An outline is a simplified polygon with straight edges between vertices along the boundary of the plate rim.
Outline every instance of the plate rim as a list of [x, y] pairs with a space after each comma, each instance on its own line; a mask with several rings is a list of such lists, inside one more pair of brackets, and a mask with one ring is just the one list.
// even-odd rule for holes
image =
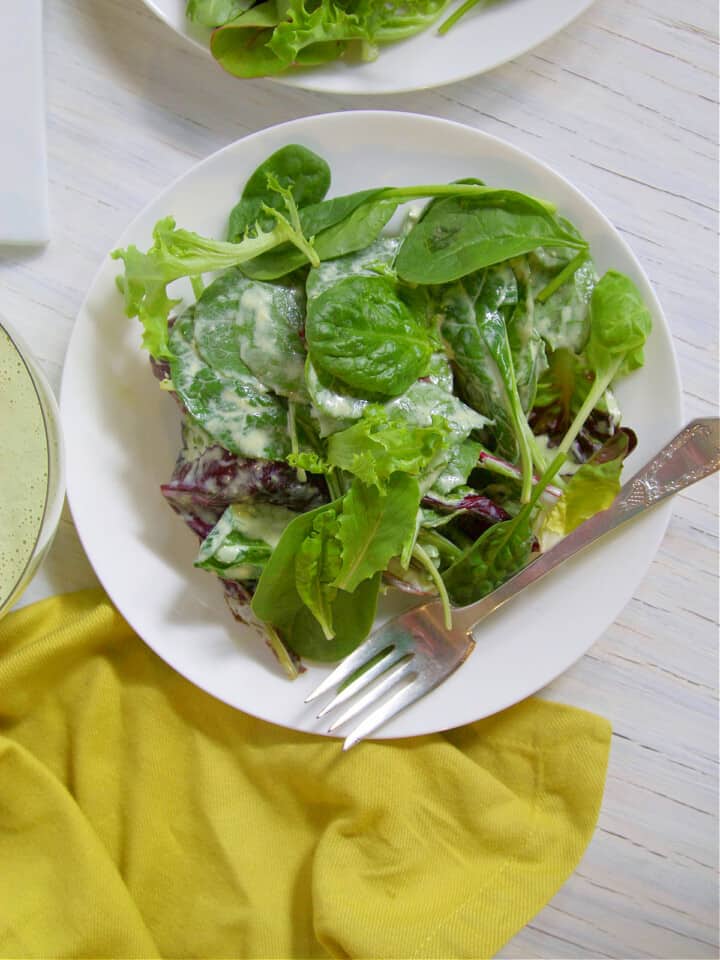
[[[677, 420], [668, 427], [676, 432], [683, 422], [683, 399], [678, 359], [668, 321], [659, 299], [642, 264], [622, 235], [597, 205], [570, 180], [541, 159], [503, 138], [460, 122], [428, 114], [388, 109], [369, 109], [316, 114], [285, 121], [240, 137], [199, 161], [175, 178], [149, 200], [130, 220], [116, 242], [116, 246], [124, 245], [140, 221], [185, 179], [216, 160], [222, 154], [231, 153], [242, 145], [283, 129], [297, 128], [310, 123], [331, 123], [340, 118], [345, 122], [376, 118], [384, 121], [389, 115], [413, 123], [417, 121], [452, 127], [478, 138], [478, 142], [489, 141], [522, 157], [567, 188], [593, 211], [623, 250], [644, 282], [653, 315], [660, 323], [668, 348], [667, 356], [673, 376], [672, 388], [677, 405]], [[629, 601], [629, 597], [620, 608], [604, 618], [604, 624], [581, 649], [559, 669], [548, 671], [542, 678], [519, 687], [499, 705], [490, 711], [480, 712], [472, 719], [444, 725], [435, 722], [415, 723], [413, 732], [401, 733], [378, 731], [370, 738], [376, 740], [422, 736], [455, 728], [495, 714], [538, 692], [580, 660], [618, 618]], [[184, 669], [159, 646], [144, 637], [131, 614], [124, 612], [115, 600], [112, 587], [107, 585], [93, 563], [82, 531], [75, 522], [76, 531], [91, 564], [108, 596], [142, 641], [173, 669], [209, 695], [246, 714], [282, 727], [313, 735], [342, 739], [343, 735], [322, 730], [307, 730], [288, 721], [277, 719], [232, 702], [211, 689]], [[672, 499], [652, 510], [658, 520], [647, 562], [642, 565], [639, 575], [633, 575], [632, 593], [645, 577], [665, 535], [672, 511]], [[80, 318], [86, 310], [99, 278], [109, 259], [109, 250], [99, 263], [77, 312], [65, 358], [71, 356]], [[60, 392], [61, 425], [64, 425], [69, 390], [66, 361], [63, 368]], [[71, 513], [75, 521], [74, 497], [68, 468], [67, 497]]]

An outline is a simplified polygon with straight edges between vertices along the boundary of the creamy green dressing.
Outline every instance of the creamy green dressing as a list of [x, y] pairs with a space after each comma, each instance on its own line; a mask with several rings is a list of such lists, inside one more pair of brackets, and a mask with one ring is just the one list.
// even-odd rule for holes
[[7, 332], [0, 325], [0, 609], [14, 592], [31, 560], [42, 527], [48, 487], [49, 457], [47, 437], [41, 405], [32, 377]]

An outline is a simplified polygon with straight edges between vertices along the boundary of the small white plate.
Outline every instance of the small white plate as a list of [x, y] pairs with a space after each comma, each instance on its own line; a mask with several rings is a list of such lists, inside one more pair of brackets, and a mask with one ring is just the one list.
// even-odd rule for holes
[[[341, 61], [276, 77], [279, 82], [319, 92], [364, 95], [407, 92], [441, 86], [486, 72], [528, 51], [563, 29], [592, 4], [592, 0], [502, 0], [496, 4], [470, 12], [444, 36], [437, 35], [437, 25], [407, 40], [384, 46], [375, 62], [355, 64]], [[209, 53], [208, 43], [210, 32], [188, 22], [185, 16], [186, 0], [144, 0], [147, 6], [178, 33]]]
[[[198, 541], [165, 503], [158, 487], [171, 476], [180, 441], [178, 412], [171, 398], [159, 390], [140, 345], [140, 323], [125, 319], [115, 281], [120, 265], [107, 257], [102, 264], [78, 316], [68, 351], [62, 384], [61, 407], [67, 447], [69, 501], [79, 534], [96, 572], [117, 607], [142, 638], [174, 668], [214, 696], [253, 715], [294, 729], [322, 733], [326, 728], [302, 701], [329, 668], [312, 665], [296, 683], [287, 682], [262, 640], [232, 620], [215, 577], [192, 567]], [[589, 240], [599, 271], [614, 267], [634, 278], [651, 310], [655, 324], [646, 349], [646, 366], [621, 382], [618, 392], [626, 423], [637, 431], [639, 442], [626, 467], [627, 477], [675, 434], [681, 423], [680, 391], [675, 356], [661, 308], [640, 265], [617, 232], [589, 200], [545, 165], [505, 142], [456, 123], [412, 114], [356, 111], [300, 119], [256, 133], [212, 155], [170, 186], [137, 217], [117, 243], [147, 249], [155, 221], [171, 213], [182, 227], [223, 238], [229, 212], [252, 170], [285, 143], [301, 143], [323, 155], [331, 164], [334, 194], [382, 185], [445, 182], [469, 176], [552, 200]], [[485, 624], [475, 653], [449, 681], [387, 725], [382, 737], [410, 736], [461, 725], [499, 711], [543, 687], [581, 656], [627, 604], [661, 542], [671, 508], [666, 504], [596, 546], [512, 601]]]

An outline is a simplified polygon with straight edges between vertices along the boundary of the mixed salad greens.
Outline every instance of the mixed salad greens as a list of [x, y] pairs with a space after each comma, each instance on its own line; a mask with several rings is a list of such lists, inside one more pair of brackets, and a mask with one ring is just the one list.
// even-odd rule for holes
[[[215, 59], [230, 73], [245, 78], [276, 75], [300, 67], [313, 67], [341, 58], [352, 61], [370, 61], [375, 59], [382, 45], [410, 37], [426, 29], [437, 21], [447, 9], [452, 0], [187, 0], [186, 15], [190, 21], [212, 29], [210, 48]], [[444, 34], [471, 9], [489, 3], [493, 0], [466, 0], [439, 25], [438, 33]]]
[[[390, 585], [410, 592], [441, 596], [449, 623], [453, 605], [465, 605], [484, 596], [587, 518], [610, 505], [619, 488], [623, 461], [636, 439], [624, 426], [611, 386], [640, 365], [652, 318], [632, 280], [613, 270], [598, 278], [586, 240], [547, 202], [515, 191], [487, 186], [475, 178], [447, 184], [372, 188], [328, 199], [331, 171], [321, 156], [293, 143], [275, 152], [251, 176], [229, 218], [228, 240], [219, 242], [176, 227], [171, 217], [158, 221], [147, 253], [131, 246], [112, 255], [125, 263], [119, 282], [128, 316], [140, 318], [154, 373], [181, 408], [183, 445], [172, 477], [161, 492], [201, 540], [195, 565], [219, 577], [236, 618], [262, 624], [271, 646], [291, 677], [300, 667], [299, 657], [336, 661], [358, 645], [371, 629], [379, 594]], [[183, 308], [167, 287], [183, 277], [191, 280], [194, 302]]]

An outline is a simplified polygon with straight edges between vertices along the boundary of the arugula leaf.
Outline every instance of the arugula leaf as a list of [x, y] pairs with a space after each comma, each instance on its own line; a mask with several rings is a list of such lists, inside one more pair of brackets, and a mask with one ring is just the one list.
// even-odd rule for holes
[[306, 337], [312, 361], [315, 367], [337, 378], [347, 386], [367, 396], [397, 396], [426, 371], [434, 347], [426, 332], [397, 295], [394, 284], [384, 277], [351, 276], [341, 280], [309, 303], [306, 325]]
[[587, 243], [568, 232], [560, 221], [551, 214], [543, 203], [529, 196], [509, 190], [490, 190], [477, 186], [477, 195], [451, 197], [433, 204], [431, 210], [407, 233], [395, 262], [399, 277], [406, 281], [422, 284], [442, 284], [457, 280], [481, 269], [522, 255], [540, 246], [559, 246], [577, 250], [587, 249]]
[[342, 565], [334, 583], [340, 588], [352, 592], [364, 580], [385, 569], [391, 558], [402, 554], [406, 547], [411, 547], [415, 537], [417, 512], [420, 496], [417, 480], [403, 473], [392, 473], [383, 494], [374, 486], [355, 481], [343, 501], [343, 509], [338, 518], [339, 525], [338, 538], [342, 546]]
[[479, 6], [485, 6], [493, 0], [465, 0], [459, 7], [455, 9], [451, 15], [442, 22], [438, 29], [438, 33], [442, 35], [446, 34], [455, 24], [471, 10]]
[[[183, 229], [176, 229], [175, 221], [171, 216], [158, 221], [153, 231], [153, 244], [144, 255], [134, 244], [123, 250], [114, 250], [111, 255], [113, 259], [122, 259], [125, 270], [124, 277], [118, 277], [118, 285], [125, 298], [125, 312], [128, 317], [138, 317], [144, 326], [143, 345], [155, 359], [168, 359], [172, 356], [168, 343], [168, 319], [171, 309], [182, 301], [168, 298], [167, 286], [172, 282], [183, 277], [197, 277], [205, 273], [227, 269], [252, 259], [262, 253], [288, 241], [303, 251], [303, 258], [314, 263], [319, 262], [311, 246], [299, 230], [276, 209], [272, 213], [277, 223], [269, 232], [258, 228], [254, 237], [246, 236], [238, 244], [212, 240]], [[293, 201], [286, 196], [292, 217]]]
[[516, 517], [495, 524], [489, 528], [451, 564], [443, 574], [448, 593], [455, 605], [466, 605], [476, 601], [494, 590], [530, 562], [535, 539], [532, 524], [538, 501], [561, 467], [566, 457], [561, 453], [556, 456], [534, 488], [531, 499], [523, 505]]

